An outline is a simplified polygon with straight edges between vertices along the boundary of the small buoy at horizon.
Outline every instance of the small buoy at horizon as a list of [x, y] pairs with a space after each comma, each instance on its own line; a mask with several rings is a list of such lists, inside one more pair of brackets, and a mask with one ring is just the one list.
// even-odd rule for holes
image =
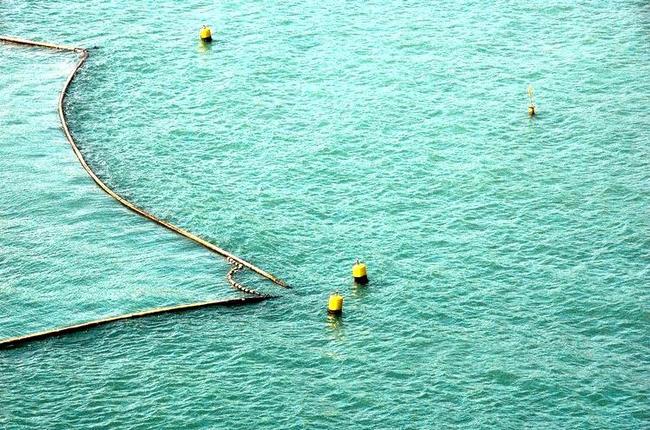
[[352, 268], [352, 273], [355, 284], [356, 283], [364, 285], [368, 283], [367, 271], [367, 267], [365, 263], [361, 262], [357, 259], [355, 263]]
[[335, 315], [341, 315], [342, 313], [343, 301], [343, 297], [337, 292], [329, 296], [328, 305], [328, 314]]
[[210, 27], [203, 25], [200, 30], [199, 34], [201, 41], [209, 43], [212, 42], [212, 35]]
[[534, 91], [533, 86], [529, 85], [527, 90], [529, 98], [530, 103], [528, 107], [528, 115], [532, 117], [536, 115], [536, 108], [534, 98]]

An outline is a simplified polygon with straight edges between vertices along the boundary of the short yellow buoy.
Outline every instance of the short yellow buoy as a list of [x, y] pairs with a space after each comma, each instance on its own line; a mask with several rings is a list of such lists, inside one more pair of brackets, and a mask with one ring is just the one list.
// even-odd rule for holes
[[355, 282], [359, 284], [367, 284], [368, 282], [367, 271], [367, 267], [365, 263], [361, 262], [357, 259], [355, 263], [352, 268], [352, 274]]
[[199, 34], [201, 41], [205, 42], [209, 42], [208, 43], [212, 41], [212, 35], [210, 27], [203, 25], [200, 30]]
[[528, 87], [528, 94], [530, 102], [529, 106], [528, 107], [528, 115], [532, 117], [536, 115], [536, 108], [534, 98], [534, 90], [533, 88], [530, 84]]
[[342, 314], [343, 301], [343, 297], [337, 292], [329, 296], [328, 307], [328, 314], [338, 315]]

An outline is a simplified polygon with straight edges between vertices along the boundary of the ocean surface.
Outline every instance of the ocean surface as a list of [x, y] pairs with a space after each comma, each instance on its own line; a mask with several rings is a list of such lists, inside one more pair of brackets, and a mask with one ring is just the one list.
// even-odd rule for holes
[[[649, 429], [650, 417], [650, 5], [647, 1], [542, 2], [312, 1], [257, 2], [161, 1], [5, 1], [0, 2], [0, 34], [89, 48], [90, 57], [73, 84], [66, 106], [70, 128], [93, 169], [115, 190], [151, 212], [208, 239], [286, 280], [294, 288], [286, 292], [250, 273], [237, 274], [239, 281], [282, 298], [244, 307], [211, 309], [123, 322], [0, 352], [0, 428], [199, 429], [428, 429], [432, 428], [567, 429]], [[78, 163], [62, 132], [56, 110], [58, 93], [76, 61], [75, 54], [0, 44], [0, 338], [166, 305], [240, 296], [225, 280], [229, 265], [221, 258], [127, 211], [97, 188]], [[343, 318], [330, 320], [325, 312], [328, 295], [338, 289], [345, 297]], [[356, 257], [368, 262], [369, 286], [353, 287], [350, 270]], [[539, 115], [531, 119], [526, 115], [528, 84], [534, 86]], [[198, 29], [210, 23], [216, 40], [208, 47], [198, 42]]]

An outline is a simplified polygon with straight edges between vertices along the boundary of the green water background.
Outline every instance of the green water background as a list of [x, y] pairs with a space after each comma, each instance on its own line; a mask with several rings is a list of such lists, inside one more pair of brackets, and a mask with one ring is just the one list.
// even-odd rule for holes
[[[150, 211], [200, 235], [282, 277], [295, 288], [278, 300], [238, 309], [215, 309], [123, 323], [0, 353], [0, 428], [433, 428], [449, 426], [507, 428], [647, 428], [649, 424], [650, 166], [648, 106], [650, 102], [650, 7], [644, 1], [548, 2], [543, 5], [503, 2], [282, 2], [37, 2], [0, 2], [0, 33], [91, 48], [89, 60], [71, 89], [67, 108], [71, 129], [92, 166], [111, 187]], [[0, 338], [150, 307], [238, 295], [224, 281], [228, 267], [222, 260], [124, 210], [96, 188], [78, 164], [64, 138], [56, 114], [56, 97], [75, 60], [74, 55], [1, 45], [0, 64]], [[328, 294], [337, 288], [346, 296], [344, 319], [334, 323], [323, 314]], [[349, 269], [356, 256], [367, 260], [372, 284], [363, 290], [351, 286]], [[531, 121], [526, 115], [528, 83], [535, 86], [540, 115]], [[197, 42], [198, 27], [212, 24], [216, 42], [207, 48]], [[245, 283], [274, 293], [277, 289], [249, 274]]]

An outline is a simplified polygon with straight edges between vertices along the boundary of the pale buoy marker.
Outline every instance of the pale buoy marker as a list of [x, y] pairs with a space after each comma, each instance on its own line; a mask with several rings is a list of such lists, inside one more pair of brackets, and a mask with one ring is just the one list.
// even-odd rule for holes
[[529, 98], [528, 115], [532, 117], [536, 115], [536, 109], [534, 97], [534, 91], [533, 86], [529, 85], [527, 90]]

